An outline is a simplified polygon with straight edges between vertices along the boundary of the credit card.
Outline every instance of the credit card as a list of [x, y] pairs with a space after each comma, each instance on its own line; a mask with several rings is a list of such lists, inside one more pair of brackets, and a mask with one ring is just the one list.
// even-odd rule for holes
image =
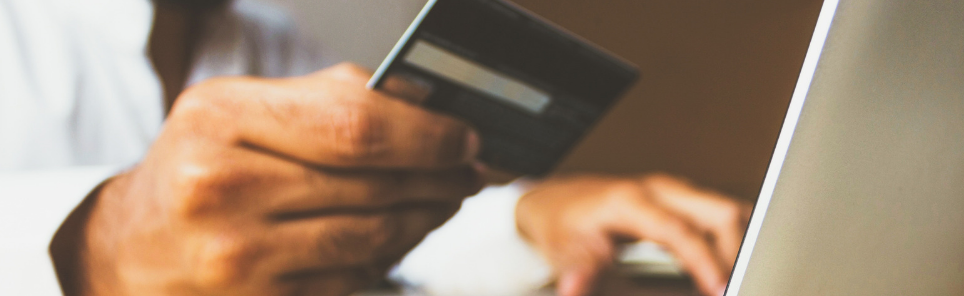
[[499, 0], [430, 0], [417, 17], [376, 72], [369, 83], [368, 88], [383, 90], [388, 77], [399, 76], [424, 89], [428, 94], [423, 107], [460, 118], [478, 129], [482, 144], [479, 159], [492, 168], [525, 175], [539, 176], [550, 172], [636, 80], [639, 74], [635, 66], [574, 35], [512, 3]]

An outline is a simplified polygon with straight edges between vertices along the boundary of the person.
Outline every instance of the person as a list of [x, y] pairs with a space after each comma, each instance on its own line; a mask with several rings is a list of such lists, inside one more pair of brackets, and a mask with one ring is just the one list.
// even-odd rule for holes
[[[596, 277], [611, 264], [618, 243], [646, 239], [660, 243], [677, 256], [705, 294], [716, 294], [724, 287], [750, 207], [671, 176], [561, 176], [538, 182], [491, 189], [462, 202], [482, 188], [484, 167], [474, 161], [481, 140], [469, 126], [456, 119], [419, 108], [401, 80], [391, 94], [369, 91], [363, 86], [372, 72], [351, 64], [332, 65], [331, 58], [300, 39], [283, 13], [252, 1], [208, 0], [0, 0], [0, 115], [0, 263], [0, 295], [346, 295], [382, 278], [387, 271], [432, 231], [454, 215], [466, 217], [490, 200], [504, 205], [475, 218], [508, 222], [503, 230], [523, 248], [533, 247], [557, 280], [560, 293], [569, 296], [588, 294]], [[424, 256], [410, 256], [404, 259], [397, 278], [417, 280], [419, 275], [405, 275], [405, 269]], [[432, 234], [443, 242], [447, 226]], [[466, 247], [449, 239], [449, 248]]]

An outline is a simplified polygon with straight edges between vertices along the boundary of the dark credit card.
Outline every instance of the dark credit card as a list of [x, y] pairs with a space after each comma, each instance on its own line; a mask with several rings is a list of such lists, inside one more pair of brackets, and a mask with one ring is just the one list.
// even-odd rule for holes
[[426, 108], [457, 117], [473, 125], [480, 133], [482, 144], [479, 159], [491, 167], [511, 172], [537, 176], [546, 174], [566, 155], [638, 77], [638, 70], [631, 64], [618, 58], [511, 3], [498, 0], [430, 0], [368, 83], [371, 89], [382, 89], [386, 77], [398, 75], [426, 89], [430, 93], [424, 104]]

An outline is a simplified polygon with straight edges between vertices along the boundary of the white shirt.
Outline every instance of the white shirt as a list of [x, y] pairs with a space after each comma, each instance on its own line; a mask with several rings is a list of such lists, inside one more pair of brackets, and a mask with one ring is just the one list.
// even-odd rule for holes
[[[153, 21], [153, 6], [149, 0], [0, 0], [0, 295], [61, 295], [59, 287], [48, 253], [50, 239], [67, 216], [97, 184], [140, 160], [164, 124], [161, 84], [146, 53], [147, 43]], [[502, 295], [538, 286], [548, 281], [549, 267], [515, 234], [514, 205], [521, 192], [516, 186], [491, 188], [466, 201], [461, 212], [413, 251], [392, 274], [393, 278], [430, 291], [449, 294]], [[230, 75], [284, 76], [301, 75], [331, 64], [299, 39], [291, 22], [279, 11], [250, 1], [240, 1], [207, 27], [189, 78], [189, 85], [213, 76]]]

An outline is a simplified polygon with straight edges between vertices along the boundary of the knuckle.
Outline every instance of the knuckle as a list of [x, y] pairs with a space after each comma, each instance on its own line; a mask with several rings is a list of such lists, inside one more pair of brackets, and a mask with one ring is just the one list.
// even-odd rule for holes
[[174, 193], [173, 197], [175, 213], [181, 218], [197, 218], [205, 216], [213, 212], [220, 211], [226, 204], [222, 194], [223, 188], [228, 187], [223, 183], [225, 179], [216, 167], [211, 165], [194, 162], [190, 162], [180, 165], [174, 175], [173, 187]]
[[610, 185], [605, 196], [607, 202], [618, 207], [624, 207], [627, 202], [636, 200], [644, 196], [638, 184], [630, 181], [620, 181]]
[[240, 78], [213, 78], [186, 89], [178, 98], [172, 108], [168, 117], [169, 126], [174, 130], [195, 132], [201, 132], [207, 136], [231, 134], [232, 126], [221, 124], [231, 118], [233, 112], [231, 108], [238, 108], [238, 105], [230, 101], [232, 96], [225, 94], [236, 85], [235, 81]]
[[338, 158], [353, 161], [364, 161], [372, 158], [376, 158], [387, 152], [386, 120], [373, 111], [370, 104], [356, 104], [341, 106], [332, 112], [331, 121], [333, 151]]
[[368, 79], [371, 75], [369, 70], [359, 65], [353, 63], [347, 62], [342, 62], [330, 68], [331, 73], [336, 77], [352, 80], [359, 79]]
[[207, 94], [195, 88], [192, 88], [185, 91], [175, 102], [170, 112], [170, 119], [175, 122], [186, 121], [192, 122], [199, 119], [204, 118], [210, 114], [216, 112], [218, 107]]
[[238, 285], [246, 281], [249, 274], [255, 263], [261, 255], [260, 247], [239, 236], [225, 235], [218, 235], [204, 240], [199, 249], [197, 285], [206, 288], [223, 288]]
[[185, 89], [176, 101], [172, 114], [176, 111], [209, 111], [218, 107], [215, 103], [223, 97], [223, 91], [226, 89], [231, 89], [236, 82], [236, 78], [213, 78], [201, 82]]

